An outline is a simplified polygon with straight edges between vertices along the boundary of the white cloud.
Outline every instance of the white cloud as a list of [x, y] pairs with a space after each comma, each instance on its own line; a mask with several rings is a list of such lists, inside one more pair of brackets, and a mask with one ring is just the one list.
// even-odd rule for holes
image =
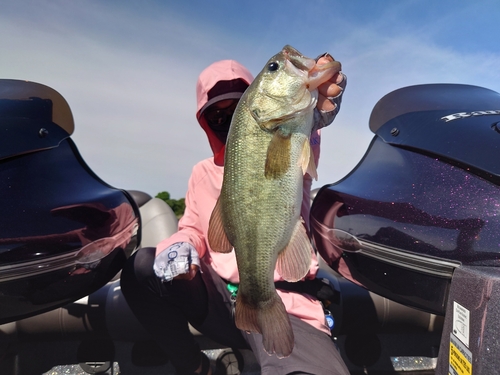
[[[404, 25], [404, 20], [398, 19], [397, 12], [375, 20], [370, 24], [355, 22], [356, 14], [347, 14], [345, 19], [335, 13], [336, 7], [325, 8], [324, 18], [332, 14], [331, 33], [316, 30], [313, 21], [318, 12], [305, 10], [300, 14], [267, 15], [262, 17], [262, 32], [255, 34], [243, 29], [227, 30], [224, 24], [199, 23], [200, 16], [179, 13], [172, 9], [148, 3], [149, 9], [140, 9], [139, 5], [117, 6], [115, 2], [88, 2], [44, 1], [35, 6], [11, 5], [0, 14], [0, 32], [10, 37], [0, 39], [0, 49], [10, 52], [0, 57], [0, 68], [4, 77], [34, 80], [53, 87], [67, 99], [74, 113], [76, 128], [73, 138], [88, 164], [102, 179], [118, 187], [143, 190], [153, 195], [165, 189], [175, 197], [184, 196], [192, 166], [199, 160], [211, 154], [204, 134], [198, 126], [195, 117], [195, 84], [197, 76], [204, 67], [217, 59], [234, 58], [246, 64], [256, 74], [270, 56], [285, 43], [290, 43], [306, 54], [314, 55], [328, 50], [342, 62], [349, 81], [341, 112], [335, 123], [323, 132], [322, 153], [317, 186], [336, 181], [350, 171], [363, 155], [372, 137], [368, 127], [369, 114], [376, 102], [388, 92], [406, 85], [435, 82], [459, 82], [480, 85], [500, 91], [498, 64], [499, 56], [493, 51], [478, 50], [473, 53], [464, 53], [452, 45], [444, 47], [436, 42], [436, 35], [444, 26], [423, 25], [417, 29], [405, 28], [398, 34], [387, 35], [389, 24], [393, 33], [395, 20]], [[449, 16], [445, 22], [460, 22]], [[288, 20], [278, 24], [271, 21]]]

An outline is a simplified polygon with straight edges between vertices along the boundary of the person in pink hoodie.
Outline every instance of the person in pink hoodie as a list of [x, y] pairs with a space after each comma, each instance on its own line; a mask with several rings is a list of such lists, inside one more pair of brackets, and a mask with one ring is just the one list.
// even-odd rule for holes
[[[262, 374], [349, 374], [331, 338], [321, 303], [312, 295], [284, 289], [277, 289], [289, 314], [295, 338], [294, 350], [290, 356], [282, 359], [267, 354], [263, 348], [261, 334], [241, 332], [235, 325], [232, 316], [234, 297], [228, 290], [227, 285], [237, 285], [239, 280], [238, 271], [234, 252], [227, 254], [213, 252], [208, 245], [207, 236], [209, 219], [220, 192], [223, 176], [225, 144], [232, 115], [240, 98], [253, 79], [252, 74], [241, 64], [233, 60], [222, 60], [212, 64], [199, 75], [196, 89], [197, 99], [197, 120], [207, 135], [214, 156], [198, 162], [192, 170], [185, 199], [186, 209], [179, 223], [177, 232], [159, 243], [156, 248], [142, 248], [130, 258], [122, 272], [121, 281], [122, 292], [136, 317], [168, 355], [178, 374], [212, 374], [208, 359], [201, 351], [189, 328], [188, 322], [199, 331], [218, 343], [234, 348], [251, 348], [260, 365]], [[341, 72], [319, 88], [319, 95], [311, 144], [317, 164], [319, 159], [320, 129], [332, 122], [339, 110], [346, 77]], [[301, 214], [308, 228], [312, 178], [308, 175], [304, 175], [304, 196]], [[314, 280], [318, 267], [318, 260], [313, 256], [309, 273], [305, 280]], [[324, 63], [333, 58], [329, 54], [318, 57], [318, 63]], [[275, 271], [275, 282], [283, 281]]]

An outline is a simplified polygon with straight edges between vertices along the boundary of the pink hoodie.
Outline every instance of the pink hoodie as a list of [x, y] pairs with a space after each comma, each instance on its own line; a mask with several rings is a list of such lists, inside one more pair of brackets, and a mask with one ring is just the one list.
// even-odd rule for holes
[[[187, 242], [193, 245], [203, 260], [208, 264], [224, 279], [233, 283], [239, 283], [239, 278], [234, 250], [228, 254], [224, 254], [213, 252], [208, 245], [207, 237], [209, 220], [214, 206], [219, 196], [223, 178], [223, 166], [225, 146], [215, 135], [199, 112], [208, 101], [208, 92], [218, 81], [225, 80], [241, 79], [250, 84], [253, 78], [250, 72], [235, 60], [224, 60], [212, 64], [200, 74], [197, 85], [197, 109], [196, 116], [201, 126], [206, 132], [214, 157], [203, 160], [194, 166], [188, 184], [188, 188], [185, 199], [186, 210], [179, 222], [178, 232], [158, 244], [155, 252], [158, 254], [176, 242]], [[278, 290], [288, 312], [292, 315], [296, 316], [317, 328], [329, 334], [329, 330], [325, 323], [323, 309], [320, 302], [306, 295]], [[311, 179], [307, 175], [304, 179], [304, 198], [302, 208], [302, 216], [308, 221], [309, 216]], [[319, 130], [310, 141], [317, 159], [319, 154]], [[318, 264], [316, 257], [312, 256], [311, 266], [307, 278], [314, 278], [317, 272]], [[275, 281], [283, 280], [279, 274], [275, 271]]]

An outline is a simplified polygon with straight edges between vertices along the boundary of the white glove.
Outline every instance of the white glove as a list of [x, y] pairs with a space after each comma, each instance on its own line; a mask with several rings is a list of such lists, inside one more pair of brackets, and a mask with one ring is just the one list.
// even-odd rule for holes
[[153, 267], [156, 275], [163, 281], [170, 281], [178, 275], [189, 273], [190, 265], [192, 264], [200, 266], [200, 262], [199, 255], [195, 248], [190, 244], [186, 242], [179, 242], [170, 246], [160, 253], [155, 259]]

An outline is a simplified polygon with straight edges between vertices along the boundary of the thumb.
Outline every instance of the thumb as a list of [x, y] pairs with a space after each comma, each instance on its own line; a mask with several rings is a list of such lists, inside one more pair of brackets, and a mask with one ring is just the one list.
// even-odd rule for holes
[[189, 277], [191, 281], [196, 275], [196, 274], [199, 270], [199, 266], [191, 263], [189, 271]]

